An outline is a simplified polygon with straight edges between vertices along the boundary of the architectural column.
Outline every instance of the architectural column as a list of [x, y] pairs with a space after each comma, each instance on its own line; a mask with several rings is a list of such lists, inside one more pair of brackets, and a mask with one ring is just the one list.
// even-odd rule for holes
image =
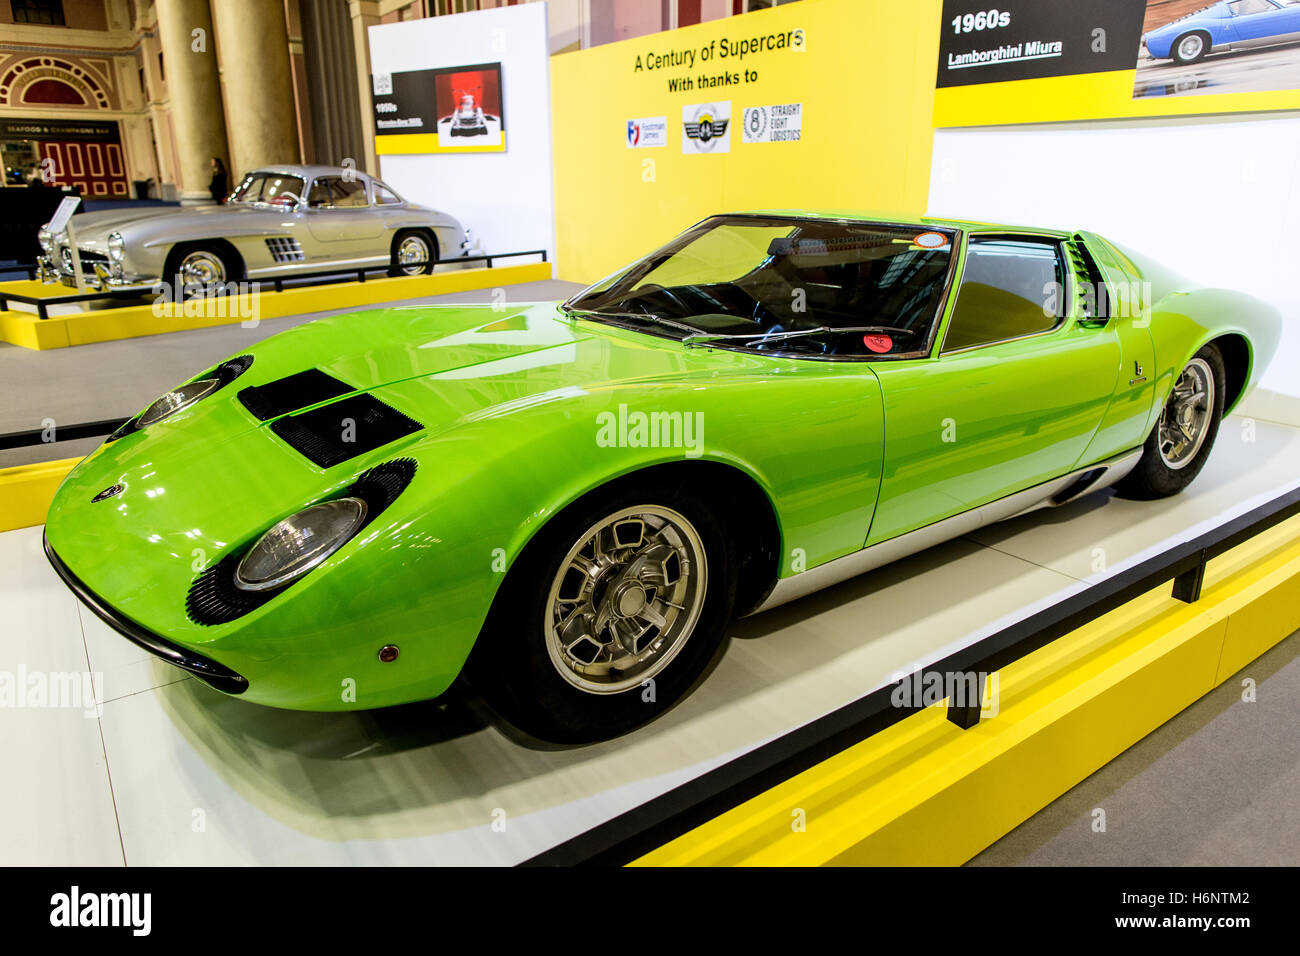
[[220, 81], [213, 37], [213, 26], [208, 0], [155, 0], [170, 115], [174, 126], [177, 150], [182, 204], [210, 204], [211, 159], [216, 156], [227, 162], [228, 154]]
[[238, 182], [245, 173], [260, 166], [298, 162], [300, 158], [294, 92], [283, 3], [264, 0], [219, 0], [214, 6], [223, 87], [228, 113], [232, 183]]
[[370, 60], [368, 28], [380, 23], [380, 4], [375, 0], [349, 0], [349, 9], [352, 22], [354, 47], [356, 59], [358, 99], [360, 105], [361, 121], [365, 152], [365, 169], [372, 175], [379, 176], [379, 168], [375, 145], [371, 81], [372, 66]]

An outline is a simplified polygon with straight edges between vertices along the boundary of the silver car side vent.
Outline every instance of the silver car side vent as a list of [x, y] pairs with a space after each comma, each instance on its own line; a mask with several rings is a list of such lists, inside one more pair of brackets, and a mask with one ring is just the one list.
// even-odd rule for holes
[[272, 237], [265, 240], [267, 247], [276, 263], [294, 262], [304, 261], [304, 255], [299, 241], [291, 237]]

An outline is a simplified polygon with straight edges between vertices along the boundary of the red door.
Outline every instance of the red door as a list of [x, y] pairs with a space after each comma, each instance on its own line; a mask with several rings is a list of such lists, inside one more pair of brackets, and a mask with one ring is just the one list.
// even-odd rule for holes
[[43, 141], [39, 143], [42, 159], [51, 159], [55, 184], [80, 187], [83, 197], [129, 197], [129, 191], [120, 143]]

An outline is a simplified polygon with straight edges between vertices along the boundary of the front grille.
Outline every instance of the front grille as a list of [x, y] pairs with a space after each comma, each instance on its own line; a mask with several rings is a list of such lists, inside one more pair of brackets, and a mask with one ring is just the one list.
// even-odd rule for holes
[[[293, 585], [293, 581], [279, 588], [258, 592], [240, 590], [234, 583], [237, 566], [254, 542], [250, 542], [245, 546], [234, 550], [199, 575], [191, 585], [186, 600], [187, 617], [195, 623], [208, 626], [227, 623], [253, 611]], [[367, 504], [366, 517], [354, 537], [394, 502], [416, 474], [417, 464], [413, 458], [399, 458], [374, 467], [362, 473], [339, 497], [361, 497]]]
[[300, 414], [280, 418], [269, 426], [283, 440], [318, 466], [327, 468], [366, 453], [423, 428], [421, 424], [368, 394], [359, 394]]
[[245, 388], [238, 392], [238, 400], [259, 420], [264, 421], [355, 391], [351, 386], [317, 369], [310, 369], [263, 385]]
[[289, 237], [275, 237], [264, 240], [274, 261], [278, 263], [299, 262], [304, 260], [304, 254], [297, 239]]
[[[93, 268], [95, 264], [108, 266], [110, 261], [105, 254], [93, 251], [81, 250], [80, 255], [81, 266], [83, 273], [88, 276], [93, 275]], [[59, 261], [62, 272], [69, 275], [74, 275], [74, 269], [71, 248], [66, 246], [59, 249]]]

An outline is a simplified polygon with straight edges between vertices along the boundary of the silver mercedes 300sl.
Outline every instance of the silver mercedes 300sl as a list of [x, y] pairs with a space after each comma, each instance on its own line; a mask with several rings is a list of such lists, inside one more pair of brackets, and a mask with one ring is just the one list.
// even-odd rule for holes
[[[160, 282], [187, 288], [206, 288], [246, 279], [280, 278], [335, 269], [388, 266], [391, 275], [430, 273], [434, 263], [466, 255], [472, 243], [465, 228], [451, 215], [406, 201], [386, 184], [356, 170], [327, 166], [285, 165], [253, 171], [238, 185], [225, 204], [167, 209], [118, 209], [74, 215], [72, 229], [86, 286], [99, 291], [152, 291]], [[69, 234], [42, 228], [38, 236], [44, 253], [37, 266], [42, 281], [76, 285]]]

